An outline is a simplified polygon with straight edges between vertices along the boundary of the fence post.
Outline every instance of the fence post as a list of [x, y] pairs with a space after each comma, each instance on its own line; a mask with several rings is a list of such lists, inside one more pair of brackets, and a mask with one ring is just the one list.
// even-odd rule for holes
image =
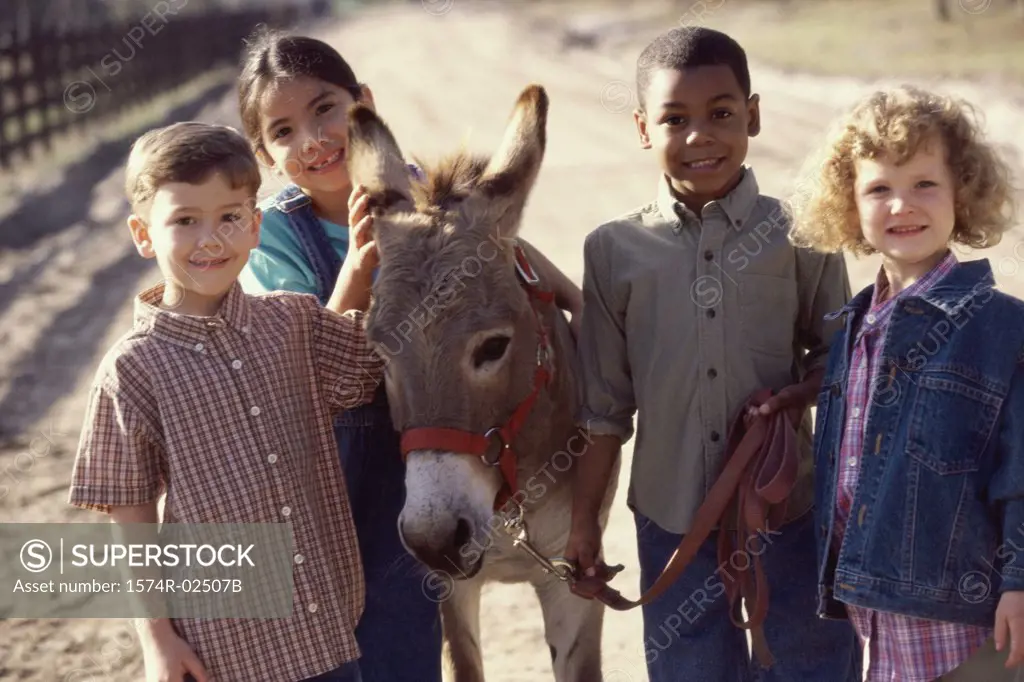
[[113, 17], [106, 4], [80, 0], [0, 0], [13, 9], [0, 17], [0, 166], [7, 168], [17, 154], [30, 159], [39, 140], [45, 150], [53, 150], [53, 137], [60, 133], [77, 133], [147, 101], [227, 62], [237, 67], [245, 39], [260, 22], [278, 26], [292, 24], [298, 15], [296, 6], [272, 4], [261, 8], [201, 9], [193, 2], [185, 12], [161, 15], [158, 23], [148, 20], [154, 34], [141, 21], [154, 7], [140, 4], [135, 16]]

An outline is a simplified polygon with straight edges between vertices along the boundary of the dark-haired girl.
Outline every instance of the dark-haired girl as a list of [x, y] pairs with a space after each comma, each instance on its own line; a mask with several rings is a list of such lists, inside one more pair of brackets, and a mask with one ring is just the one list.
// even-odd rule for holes
[[[259, 206], [264, 211], [260, 241], [240, 279], [247, 292], [286, 290], [317, 294], [326, 303], [350, 242], [350, 227], [362, 230], [368, 218], [358, 189], [353, 187], [346, 167], [347, 111], [356, 101], [374, 107], [371, 89], [358, 81], [350, 65], [332, 47], [316, 39], [263, 31], [250, 42], [238, 89], [242, 125], [259, 158], [286, 179], [289, 185]], [[441, 682], [441, 626], [437, 598], [426, 593], [423, 570], [401, 545], [396, 522], [404, 501], [404, 466], [400, 457], [399, 436], [392, 425], [382, 385], [373, 404], [343, 414], [335, 427], [362, 556], [366, 585], [366, 606], [355, 634], [362, 653], [360, 666], [365, 682]], [[542, 278], [554, 289], [559, 306], [573, 313], [572, 326], [576, 327], [582, 299], [579, 289], [532, 247], [529, 252]]]

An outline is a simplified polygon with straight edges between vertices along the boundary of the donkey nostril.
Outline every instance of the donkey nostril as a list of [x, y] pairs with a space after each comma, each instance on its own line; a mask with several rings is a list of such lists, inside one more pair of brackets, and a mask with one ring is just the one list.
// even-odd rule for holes
[[469, 523], [464, 519], [460, 518], [457, 523], [454, 538], [454, 546], [459, 549], [469, 543], [472, 533]]

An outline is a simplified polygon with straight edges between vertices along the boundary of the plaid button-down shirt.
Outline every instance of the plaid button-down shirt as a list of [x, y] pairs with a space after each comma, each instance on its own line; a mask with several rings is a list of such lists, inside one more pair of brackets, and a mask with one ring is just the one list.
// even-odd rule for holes
[[[955, 623], [940, 622], [862, 608], [847, 604], [847, 612], [862, 642], [869, 642], [870, 667], [866, 682], [929, 682], [957, 667], [973, 654], [991, 634], [991, 629]], [[882, 270], [878, 275], [871, 304], [856, 333], [849, 369], [847, 392], [848, 403], [838, 470], [833, 548], [838, 552], [850, 516], [864, 444], [864, 433], [873, 391], [886, 376], [878, 372], [887, 327], [897, 300], [903, 296], [915, 295], [927, 290], [953, 269], [957, 262], [951, 251], [927, 274], [895, 297], [879, 302], [889, 285]]]
[[353, 633], [364, 606], [364, 585], [356, 536], [331, 423], [336, 412], [370, 401], [382, 376], [382, 361], [367, 348], [361, 312], [336, 314], [321, 307], [312, 295], [281, 293], [247, 296], [236, 283], [214, 317], [185, 316], [159, 308], [163, 284], [141, 293], [135, 301], [135, 326], [105, 356], [94, 381], [73, 473], [70, 503], [95, 510], [145, 504], [166, 491], [163, 523], [290, 523], [295, 555], [291, 558], [294, 587], [292, 616], [278, 619], [177, 619], [172, 622], [217, 682], [305, 680], [360, 656]]

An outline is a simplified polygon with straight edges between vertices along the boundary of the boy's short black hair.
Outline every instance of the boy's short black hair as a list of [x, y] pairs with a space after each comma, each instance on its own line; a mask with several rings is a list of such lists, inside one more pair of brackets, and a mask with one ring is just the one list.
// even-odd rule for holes
[[638, 101], [641, 109], [645, 108], [646, 91], [649, 86], [652, 74], [659, 69], [683, 70], [687, 68], [715, 65], [726, 65], [732, 69], [745, 97], [750, 98], [751, 86], [747, 58], [744, 50], [736, 41], [724, 33], [704, 27], [678, 27], [662, 34], [653, 40], [643, 51], [637, 61], [636, 81]]
[[132, 212], [142, 214], [148, 211], [149, 203], [162, 184], [180, 182], [199, 185], [217, 171], [226, 176], [231, 186], [236, 188], [245, 187], [255, 199], [262, 182], [259, 165], [253, 151], [241, 133], [231, 127], [195, 121], [186, 121], [151, 130], [142, 135], [132, 144], [125, 170], [125, 188]]

